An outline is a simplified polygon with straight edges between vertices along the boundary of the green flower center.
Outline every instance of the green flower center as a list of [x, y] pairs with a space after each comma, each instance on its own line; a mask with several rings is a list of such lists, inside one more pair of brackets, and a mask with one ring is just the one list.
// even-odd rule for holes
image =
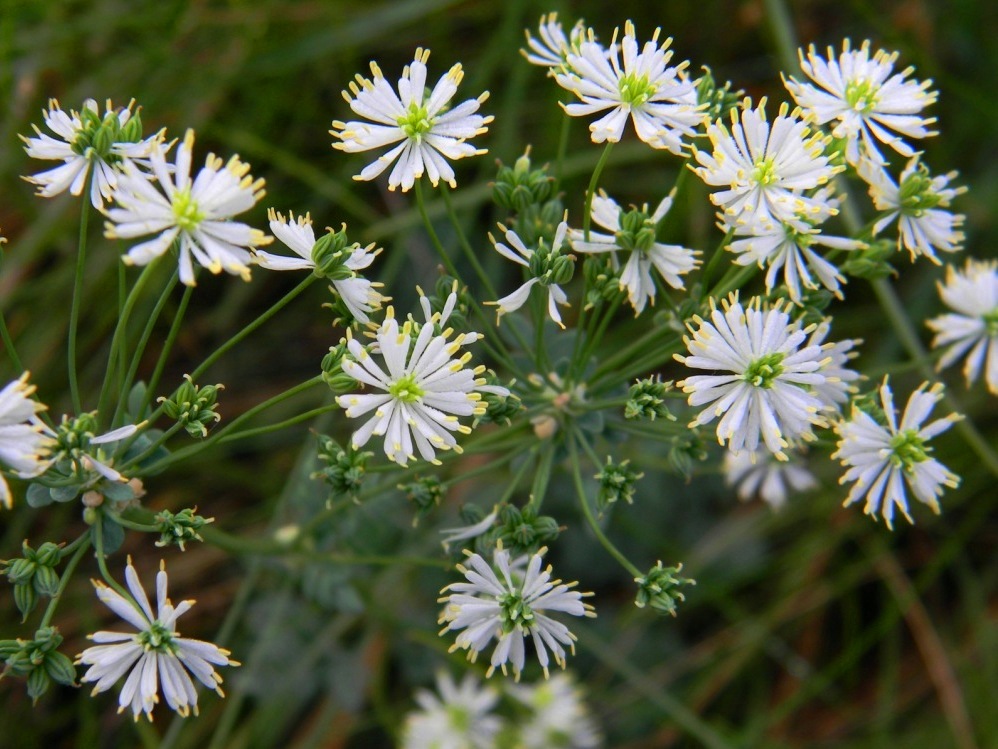
[[406, 113], [397, 119], [397, 125], [406, 135], [409, 139], [418, 141], [426, 134], [430, 131], [433, 125], [433, 120], [430, 116], [427, 109], [423, 104], [413, 101], [410, 104]]
[[987, 336], [994, 337], [998, 336], [998, 306], [990, 311], [983, 314], [982, 318], [986, 326]]
[[761, 186], [767, 186], [777, 181], [779, 176], [776, 172], [774, 159], [769, 157], [756, 160], [752, 174], [752, 178], [754, 182]]
[[845, 94], [846, 103], [855, 111], [865, 114], [872, 112], [878, 104], [879, 96], [879, 86], [866, 79], [858, 79], [849, 82], [846, 87]]
[[122, 132], [119, 119], [115, 114], [109, 113], [102, 119], [98, 114], [86, 108], [80, 114], [81, 126], [70, 145], [72, 151], [92, 161], [102, 161], [110, 165], [116, 164], [121, 161], [121, 157], [111, 151], [115, 143], [122, 140]]
[[907, 429], [894, 436], [889, 443], [892, 451], [889, 459], [893, 465], [909, 472], [914, 465], [926, 461], [928, 457], [930, 449], [926, 447], [925, 440], [918, 436], [918, 431], [914, 429]]
[[423, 397], [425, 390], [418, 384], [415, 375], [409, 374], [404, 376], [389, 386], [389, 392], [392, 397], [405, 403], [411, 403], [416, 401]]
[[505, 634], [518, 629], [528, 629], [533, 623], [534, 616], [531, 607], [523, 600], [521, 592], [513, 592], [500, 597], [499, 602], [502, 614], [502, 629]]
[[899, 196], [901, 211], [906, 216], [921, 217], [928, 210], [936, 207], [942, 202], [942, 198], [934, 189], [931, 176], [927, 168], [920, 164], [917, 169], [909, 175], [900, 183]]
[[173, 632], [157, 620], [151, 624], [150, 628], [138, 634], [138, 641], [146, 651], [154, 651], [173, 654], [176, 650], [173, 641]]
[[802, 249], [807, 249], [813, 244], [815, 235], [808, 232], [803, 232], [797, 231], [794, 227], [789, 224], [784, 224], [784, 229], [786, 241]]
[[197, 228], [205, 216], [191, 195], [189, 187], [174, 194], [172, 201], [172, 206], [177, 226], [186, 231], [191, 231]]
[[649, 80], [648, 76], [630, 73], [621, 77], [618, 83], [618, 90], [622, 102], [632, 107], [638, 107], [646, 103], [656, 92], [656, 88]]
[[466, 735], [471, 726], [471, 716], [469, 712], [465, 707], [457, 705], [447, 705], [446, 710], [449, 720], [450, 727], [459, 735]]
[[651, 249], [655, 241], [656, 229], [655, 224], [651, 220], [646, 211], [635, 209], [620, 216], [620, 231], [615, 233], [615, 238], [619, 247], [625, 250], [633, 250], [645, 252]]
[[772, 387], [773, 381], [783, 373], [784, 369], [780, 363], [785, 357], [784, 353], [775, 352], [759, 358], [750, 363], [741, 378], [754, 386], [766, 389]]

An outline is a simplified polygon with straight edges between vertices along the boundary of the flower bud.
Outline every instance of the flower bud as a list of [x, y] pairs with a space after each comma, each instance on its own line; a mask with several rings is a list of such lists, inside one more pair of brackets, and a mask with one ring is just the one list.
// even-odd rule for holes
[[185, 381], [169, 399], [161, 398], [165, 414], [183, 426], [191, 437], [206, 437], [208, 426], [220, 421], [221, 417], [216, 411], [218, 392], [225, 387], [219, 384], [200, 387], [194, 384], [190, 376], [185, 374]]
[[14, 586], [13, 592], [14, 596], [15, 604], [22, 615], [22, 622], [26, 620], [28, 616], [34, 609], [38, 602], [38, 595], [33, 585], [29, 584], [19, 584]]
[[538, 169], [532, 169], [528, 150], [517, 159], [512, 168], [500, 163], [495, 183], [493, 185], [493, 199], [498, 205], [511, 211], [522, 212], [534, 205], [542, 203], [551, 196], [554, 186], [554, 179], [548, 175], [546, 165]]
[[38, 567], [32, 580], [32, 584], [36, 592], [40, 595], [51, 597], [55, 595], [58, 590], [59, 584], [59, 576], [52, 567], [46, 566]]
[[597, 507], [601, 512], [622, 499], [629, 504], [633, 503], [636, 482], [645, 475], [631, 468], [628, 459], [616, 464], [608, 456], [605, 468], [594, 477], [601, 483], [597, 497]]
[[327, 228], [327, 233], [318, 239], [313, 246], [311, 253], [311, 258], [314, 264], [313, 273], [317, 276], [327, 278], [331, 280], [341, 280], [355, 276], [353, 271], [344, 265], [350, 258], [356, 243], [350, 243], [346, 233], [345, 223], [338, 232]]
[[348, 350], [345, 340], [338, 345], [330, 348], [328, 353], [323, 358], [321, 364], [323, 380], [335, 395], [351, 392], [356, 388], [357, 384], [356, 380], [342, 370], [343, 359]]
[[681, 576], [682, 564], [671, 567], [664, 567], [659, 560], [656, 565], [644, 576], [635, 578], [638, 588], [635, 604], [639, 609], [649, 605], [658, 612], [676, 616], [676, 604], [686, 599], [679, 589], [683, 585], [696, 585], [695, 580]]
[[644, 419], [653, 420], [663, 417], [670, 420], [675, 421], [676, 417], [669, 412], [665, 404], [666, 395], [672, 388], [672, 381], [662, 381], [658, 375], [635, 382], [629, 389], [629, 399], [625, 405], [624, 416], [628, 419]]

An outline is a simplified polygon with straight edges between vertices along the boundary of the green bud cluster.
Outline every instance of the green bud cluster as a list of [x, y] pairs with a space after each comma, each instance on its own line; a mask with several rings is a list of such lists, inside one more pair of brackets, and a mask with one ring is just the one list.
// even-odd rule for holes
[[653, 421], [657, 418], [664, 418], [675, 421], [676, 417], [671, 414], [665, 404], [666, 395], [673, 387], [673, 381], [663, 381], [656, 375], [635, 382], [629, 389], [629, 398], [625, 406], [624, 414], [626, 419], [647, 419]]
[[220, 421], [221, 417], [216, 410], [218, 393], [225, 386], [218, 384], [200, 387], [193, 383], [190, 375], [184, 375], [184, 382], [170, 398], [160, 398], [166, 416], [182, 425], [191, 437], [206, 437], [209, 426]]
[[633, 208], [629, 211], [621, 214], [619, 221], [619, 229], [615, 234], [615, 239], [619, 247], [625, 250], [636, 251], [649, 251], [656, 240], [656, 224], [649, 215], [647, 205], [641, 208]]
[[196, 514], [196, 508], [185, 508], [178, 513], [173, 513], [168, 510], [161, 511], [154, 517], [154, 522], [161, 535], [159, 540], [154, 544], [158, 547], [162, 547], [174, 545], [179, 546], [183, 552], [187, 541], [204, 541], [198, 532], [204, 526], [214, 522], [214, 518], [205, 518]]
[[335, 232], [327, 227], [327, 233], [319, 238], [312, 247], [311, 258], [314, 264], [313, 274], [321, 278], [327, 278], [331, 280], [344, 280], [355, 276], [355, 272], [344, 265], [351, 256], [355, 248], [359, 247], [359, 243], [350, 243], [346, 233], [346, 227], [344, 224], [340, 230]]
[[0, 676], [9, 675], [27, 678], [27, 690], [34, 703], [48, 690], [52, 682], [70, 686], [75, 685], [76, 671], [70, 658], [57, 651], [63, 640], [56, 627], [47, 627], [37, 630], [32, 640], [0, 640], [0, 660], [4, 660], [5, 668]]
[[366, 463], [373, 453], [366, 451], [356, 451], [351, 447], [345, 449], [331, 437], [319, 434], [317, 456], [324, 467], [312, 473], [311, 478], [320, 479], [330, 486], [334, 497], [344, 496], [355, 497], [360, 490], [366, 471]]
[[927, 211], [937, 207], [944, 200], [933, 184], [933, 178], [928, 168], [923, 163], [919, 162], [914, 170], [903, 178], [899, 185], [899, 199], [901, 214], [918, 218], [923, 216]]
[[330, 348], [328, 353], [323, 358], [321, 364], [323, 382], [327, 384], [334, 394], [341, 394], [351, 392], [356, 388], [357, 382], [354, 378], [344, 372], [342, 368], [343, 359], [349, 353], [345, 339], [337, 345]]
[[[530, 507], [521, 509], [506, 503], [499, 510], [496, 525], [477, 540], [476, 547], [480, 553], [489, 553], [499, 542], [515, 556], [537, 552], [540, 547], [556, 540], [560, 532], [559, 524], [553, 517], [538, 515], [536, 510]], [[465, 518], [470, 522], [477, 522], [481, 517], [476, 520]]]
[[3, 561], [2, 574], [6, 574], [13, 588], [15, 602], [24, 622], [37, 604], [39, 596], [53, 597], [59, 588], [59, 575], [54, 571], [61, 559], [61, 545], [46, 541], [37, 550], [32, 549], [25, 540], [22, 544], [22, 557]]
[[694, 430], [687, 430], [682, 433], [673, 436], [667, 455], [667, 461], [671, 469], [683, 476], [688, 480], [692, 477], [694, 465], [707, 459], [708, 453], [706, 444], [698, 432]]
[[550, 198], [554, 189], [555, 179], [547, 174], [548, 167], [545, 165], [537, 169], [532, 168], [528, 147], [523, 156], [519, 157], [511, 168], [499, 162], [498, 172], [493, 188], [493, 199], [500, 206], [508, 210], [518, 212], [526, 211], [529, 207], [542, 204]]
[[850, 252], [847, 260], [840, 265], [840, 269], [844, 274], [869, 280], [874, 280], [896, 274], [895, 270], [887, 260], [895, 254], [897, 247], [897, 240], [881, 239], [869, 243], [868, 248]]
[[[486, 407], [485, 413], [476, 416], [474, 420], [474, 426], [483, 423], [495, 423], [507, 425], [511, 423], [512, 419], [523, 411], [523, 405], [519, 396], [512, 392], [507, 396], [485, 391], [481, 393], [482, 397], [481, 401]], [[487, 370], [483, 377], [486, 385], [504, 385], [492, 370]], [[507, 383], [511, 388], [514, 382]]]
[[732, 90], [731, 81], [725, 82], [722, 87], [717, 84], [709, 67], [703, 66], [703, 76], [696, 83], [698, 104], [707, 106], [705, 111], [710, 122], [726, 116], [729, 111], [737, 108], [744, 95], [744, 90]]
[[615, 269], [610, 259], [601, 255], [588, 255], [583, 262], [583, 271], [586, 281], [586, 293], [585, 308], [589, 309], [603, 302], [613, 302], [622, 300], [625, 294], [620, 285], [620, 269]]
[[608, 456], [606, 464], [600, 473], [596, 474], [595, 478], [600, 482], [599, 491], [597, 495], [597, 507], [601, 513], [621, 499], [632, 505], [637, 481], [643, 478], [644, 474], [631, 468], [628, 460], [624, 460], [617, 464]]
[[549, 238], [554, 236], [558, 225], [564, 218], [565, 210], [564, 204], [556, 197], [544, 203], [531, 205], [517, 215], [512, 227], [527, 247], [536, 247], [540, 242], [542, 238]]
[[541, 238], [529, 261], [529, 270], [532, 277], [537, 278], [540, 283], [545, 286], [554, 284], [559, 285], [567, 284], [572, 278], [574, 274], [575, 262], [574, 256], [564, 253], [562, 248], [555, 249], [549, 245], [547, 240]]
[[[459, 331], [468, 330], [470, 326], [467, 321], [467, 317], [470, 307], [470, 303], [467, 288], [462, 286], [451, 276], [445, 274], [439, 277], [436, 282], [432, 294], [427, 297], [431, 313], [442, 313], [452, 292], [457, 294], [456, 302], [447, 319], [445, 326]], [[438, 335], [443, 332], [439, 325], [435, 331]]]
[[[444, 489], [439, 478], [433, 475], [418, 476], [412, 481], [398, 485], [397, 488], [405, 494], [407, 500], [414, 505], [415, 513], [413, 525], [417, 525], [420, 519], [428, 514], [442, 502], [444, 495]], [[481, 520], [483, 516], [474, 521]]]
[[638, 588], [635, 605], [640, 608], [648, 606], [661, 613], [676, 616], [676, 607], [678, 603], [684, 601], [685, 597], [679, 588], [685, 585], [695, 585], [697, 581], [680, 575], [682, 568], [682, 563], [669, 567], [664, 567], [659, 560], [645, 576], [635, 578]]
[[[85, 106], [79, 113], [80, 120], [82, 127], [77, 131], [76, 136], [70, 146], [73, 152], [90, 160], [97, 159], [112, 165], [119, 162], [122, 158], [111, 150], [116, 143], [135, 143], [142, 140], [142, 125], [140, 116], [138, 111], [133, 112], [123, 126], [120, 121], [118, 111], [108, 111], [103, 115]], [[128, 109], [130, 110], [134, 103], [130, 103]]]

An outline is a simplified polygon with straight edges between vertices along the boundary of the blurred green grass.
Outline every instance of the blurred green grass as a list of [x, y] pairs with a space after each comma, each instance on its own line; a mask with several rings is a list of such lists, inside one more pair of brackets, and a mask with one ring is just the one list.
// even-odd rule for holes
[[[87, 97], [140, 102], [147, 130], [198, 131], [198, 154], [239, 152], [267, 182], [268, 196], [248, 219], [262, 227], [267, 206], [311, 213], [319, 226], [347, 221], [353, 235], [387, 248], [376, 266], [402, 310], [410, 307], [413, 282], [432, 285], [436, 265], [409, 198], [350, 180], [365, 159], [331, 151], [328, 123], [348, 112], [339, 91], [374, 58], [391, 79], [420, 45], [432, 49], [431, 77], [461, 60], [466, 71], [463, 94], [491, 88], [488, 156], [458, 164], [459, 200], [491, 270], [501, 272], [483, 234], [495, 221], [484, 184], [499, 158], [510, 163], [529, 142], [538, 160], [553, 159], [561, 123], [557, 89], [518, 55], [524, 27], [535, 27], [540, 13], [557, 9], [566, 23], [583, 16], [605, 38], [628, 17], [646, 37], [656, 25], [675, 38], [676, 54], [757, 96], [785, 99], [765, 2], [709, 0], [696, 3], [553, 3], [417, 0], [394, 2], [206, 2], [103, 0], [46, 3], [4, 0], [0, 6], [0, 227], [8, 240], [0, 273], [0, 303], [41, 394], [56, 415], [65, 409], [64, 314], [39, 315], [39, 310], [68, 311], [80, 203], [67, 197], [41, 201], [18, 176], [42, 169], [26, 159], [16, 135], [29, 133], [50, 96], [73, 108]], [[993, 482], [954, 438], [940, 443], [940, 458], [965, 478], [938, 519], [920, 512], [917, 526], [888, 533], [852, 509], [842, 511], [834, 471], [823, 472], [827, 491], [798, 497], [778, 516], [759, 505], [739, 506], [715, 475], [688, 485], [670, 474], [644, 480], [635, 506], [616, 513], [608, 533], [645, 562], [682, 560], [699, 582], [674, 622], [633, 610], [630, 583], [608, 564], [580, 523], [572, 523], [554, 551], [558, 574], [597, 591], [600, 618], [580, 632], [579, 654], [573, 661], [613, 747], [837, 747], [968, 747], [965, 714], [978, 747], [998, 746], [998, 635], [995, 620], [996, 495]], [[188, 625], [210, 638], [248, 569], [256, 569], [260, 599], [250, 604], [232, 649], [255, 666], [227, 677], [250, 709], [236, 725], [230, 747], [387, 746], [386, 732], [410, 705], [411, 689], [427, 683], [447, 644], [436, 636], [436, 591], [451, 578], [437, 569], [363, 566], [331, 571], [291, 561], [227, 561], [217, 551], [203, 547], [168, 557], [173, 593], [200, 599]], [[925, 142], [926, 160], [936, 170], [960, 169], [969, 255], [995, 257], [998, 154], [998, 30], [990, 2], [804, 2], [789, 3], [801, 43], [838, 46], [845, 36], [893, 49], [940, 88], [939, 136]], [[156, 480], [148, 501], [158, 507], [197, 504], [227, 531], [253, 533], [263, 528], [289, 471], [300, 477], [300, 430], [217, 451]], [[222, 411], [227, 418], [311, 375], [334, 335], [317, 293], [261, 332], [208, 375], [226, 385]], [[129, 721], [113, 717], [113, 697], [60, 689], [31, 709], [21, 685], [4, 679], [0, 746], [120, 747], [138, 743]], [[206, 351], [293, 286], [294, 279], [258, 273], [250, 284], [206, 278], [200, 284], [168, 375], [177, 380]], [[411, 533], [405, 500], [393, 495], [353, 510], [327, 530], [330, 549], [429, 555], [436, 542]], [[106, 330], [113, 322], [118, 254], [93, 223], [81, 356], [90, 387], [101, 377]], [[675, 180], [676, 159], [624, 145], [604, 173], [607, 190], [624, 201], [656, 200]], [[863, 284], [854, 279], [836, 313], [836, 335], [865, 337], [863, 366], [875, 367], [903, 356], [887, 329], [868, 329], [879, 312]], [[25, 535], [34, 541], [79, 531], [76, 507], [5, 516], [2, 555], [11, 554]], [[57, 616], [71, 651], [102, 622], [83, 574]], [[584, 186], [598, 155], [581, 122], [572, 123], [565, 202], [579, 216]], [[916, 321], [933, 312], [936, 268], [902, 264], [899, 291]], [[684, 206], [694, 247], [717, 242], [703, 190], [697, 185]], [[993, 399], [946, 377], [993, 443], [998, 429]], [[308, 517], [322, 499], [306, 478], [294, 486], [280, 523]], [[205, 697], [202, 717], [184, 737], [184, 746], [203, 746], [226, 704]], [[484, 502], [500, 488], [459, 484], [441, 515], [468, 498]], [[551, 488], [551, 512], [571, 518], [570, 485], [558, 479]], [[7, 593], [0, 596], [2, 637], [21, 634]], [[139, 564], [153, 570], [155, 556], [145, 539], [129, 539]], [[3, 378], [15, 376], [8, 361], [0, 361]], [[896, 381], [917, 385], [910, 372]]]

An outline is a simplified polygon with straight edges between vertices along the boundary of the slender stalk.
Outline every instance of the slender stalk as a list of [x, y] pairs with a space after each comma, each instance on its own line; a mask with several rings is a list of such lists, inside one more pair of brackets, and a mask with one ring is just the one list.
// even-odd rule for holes
[[599, 179], [607, 161], [610, 153], [614, 144], [608, 141], [605, 146], [591, 176], [587, 190], [585, 200], [583, 222], [583, 231], [584, 241], [590, 241], [591, 211], [592, 202]]
[[93, 536], [95, 547], [95, 553], [101, 575], [107, 584], [127, 601], [131, 602], [136, 609], [141, 611], [134, 601], [130, 593], [123, 588], [114, 578], [109, 572], [106, 565], [106, 557], [103, 545], [103, 524], [104, 516], [103, 512], [98, 511], [93, 527]]
[[713, 252], [705, 268], [701, 277], [701, 299], [706, 294], [709, 287], [709, 281], [720, 262], [724, 254], [724, 249], [728, 244], [733, 236], [734, 232], [734, 227], [730, 227], [718, 245]]
[[581, 468], [576, 440], [584, 441], [585, 437], [578, 428], [574, 428], [568, 438], [569, 453], [572, 470], [573, 483], [576, 489], [580, 507], [592, 531], [606, 551], [626, 570], [635, 578], [641, 577], [643, 573], [606, 537], [593, 513], [586, 495], [581, 472]]
[[570, 129], [571, 117], [567, 116], [562, 118], [556, 155], [555, 166], [555, 176], [559, 186], [564, 174], [564, 162], [567, 151]]
[[77, 342], [80, 312], [80, 306], [82, 302], [88, 223], [91, 204], [89, 197], [94, 176], [92, 169], [86, 181], [86, 188], [83, 193], [79, 238], [67, 339], [67, 354], [68, 376], [72, 403], [75, 414], [83, 413], [82, 403], [78, 381], [77, 364]]
[[3, 341], [5, 351], [13, 366], [16, 374], [19, 374], [25, 370], [22, 362], [16, 351], [14, 343], [8, 329], [3, 311], [0, 308], [0, 337]]
[[470, 244], [462, 228], [457, 216], [450, 193], [450, 188], [441, 182], [441, 191], [447, 214], [457, 235], [459, 243], [466, 257], [475, 270], [483, 284], [490, 298], [497, 298], [498, 294], [487, 273], [479, 260], [475, 251]]
[[185, 286], [184, 292], [167, 336], [162, 347], [152, 374], [149, 381], [138, 414], [143, 414], [150, 405], [157, 389], [171, 350], [179, 334], [182, 322], [194, 290], [194, 286]]
[[90, 545], [90, 532], [85, 532], [74, 544], [79, 544], [63, 570], [57, 590], [48, 604], [38, 628], [40, 629], [48, 626], [55, 612], [62, 595], [71, 579], [77, 565]]

